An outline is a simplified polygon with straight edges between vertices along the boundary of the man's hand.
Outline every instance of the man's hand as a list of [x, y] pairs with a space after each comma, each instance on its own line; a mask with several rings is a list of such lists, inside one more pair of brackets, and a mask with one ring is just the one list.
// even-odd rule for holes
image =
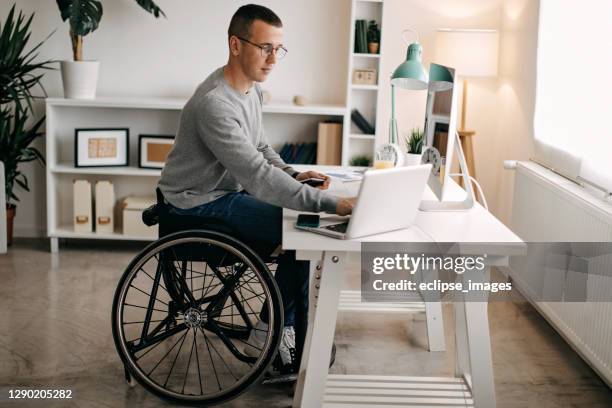
[[352, 213], [352, 210], [356, 202], [357, 197], [352, 197], [350, 198], [340, 198], [337, 204], [336, 210], [336, 214], [342, 216], [348, 215]]
[[331, 180], [329, 176], [325, 175], [325, 174], [314, 171], [305, 171], [307, 172], [303, 172], [299, 173], [296, 177], [296, 180], [299, 181], [305, 180], [310, 178], [314, 178], [323, 179], [324, 183], [320, 186], [315, 188], [324, 190], [328, 188]]

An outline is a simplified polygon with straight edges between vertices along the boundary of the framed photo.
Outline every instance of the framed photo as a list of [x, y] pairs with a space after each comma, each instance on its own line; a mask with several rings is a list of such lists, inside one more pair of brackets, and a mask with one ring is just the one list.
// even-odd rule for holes
[[173, 146], [175, 137], [170, 135], [146, 135], [140, 134], [138, 145], [139, 168], [161, 169], [165, 166], [166, 159]]
[[96, 167], [127, 166], [129, 161], [129, 128], [81, 128], [75, 130], [75, 167]]

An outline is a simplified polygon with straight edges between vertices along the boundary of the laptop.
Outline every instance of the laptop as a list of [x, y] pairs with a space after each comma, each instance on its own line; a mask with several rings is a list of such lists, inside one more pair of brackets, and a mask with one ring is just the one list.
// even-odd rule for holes
[[431, 164], [368, 171], [365, 173], [358, 194], [356, 203], [349, 220], [345, 222], [328, 224], [317, 227], [296, 226], [296, 228], [339, 239], [349, 239], [407, 228], [414, 221], [432, 167]]

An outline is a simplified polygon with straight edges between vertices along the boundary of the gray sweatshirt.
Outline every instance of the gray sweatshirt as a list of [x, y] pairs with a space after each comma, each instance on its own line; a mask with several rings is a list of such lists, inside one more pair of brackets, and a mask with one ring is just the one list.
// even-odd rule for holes
[[338, 198], [325, 192], [300, 183], [290, 176], [296, 171], [283, 161], [265, 139], [262, 122], [262, 94], [259, 84], [255, 84], [245, 95], [232, 88], [224, 79], [223, 68], [219, 68], [210, 75], [196, 90], [185, 106], [181, 114], [178, 133], [161, 175], [159, 186], [167, 201], [179, 208], [188, 209], [210, 202], [229, 193], [243, 190], [267, 203], [300, 211], [324, 212], [335, 213]]

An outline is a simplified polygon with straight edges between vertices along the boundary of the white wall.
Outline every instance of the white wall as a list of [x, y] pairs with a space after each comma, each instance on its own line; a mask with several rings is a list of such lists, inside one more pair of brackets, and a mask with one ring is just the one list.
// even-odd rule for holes
[[499, 85], [497, 93], [498, 113], [498, 123], [494, 148], [492, 149], [494, 166], [490, 170], [495, 172], [496, 191], [490, 203], [495, 215], [507, 225], [511, 226], [512, 203], [514, 180], [514, 172], [502, 169], [501, 164], [505, 159], [526, 160], [533, 156], [534, 144], [533, 122], [535, 103], [538, 24], [539, 0], [504, 0], [500, 50]]
[[[105, 0], [103, 18], [99, 29], [84, 39], [84, 58], [100, 60], [101, 64], [98, 92], [99, 96], [127, 96], [188, 97], [199, 83], [214, 69], [225, 64], [227, 57], [227, 29], [231, 16], [239, 6], [249, 2], [232, 0], [159, 0], [158, 3], [167, 15], [167, 19], [156, 19], [142, 10], [132, 0]], [[275, 70], [263, 87], [271, 93], [273, 101], [289, 101], [297, 94], [304, 95], [312, 103], [344, 103], [346, 92], [346, 77], [349, 34], [350, 0], [306, 0], [298, 1], [262, 0], [257, 3], [271, 7], [284, 22], [285, 44], [289, 51], [288, 56], [277, 64]], [[53, 31], [57, 30], [39, 51], [42, 59], [71, 59], [71, 47], [67, 24], [62, 23], [55, 0], [17, 0], [18, 8], [27, 13], [35, 12], [33, 27], [32, 44], [36, 43]], [[44, 171], [40, 166], [27, 164], [22, 167], [34, 189], [31, 193], [16, 191], [20, 198], [15, 227], [17, 236], [32, 235], [43, 235], [46, 224], [45, 203]], [[44, 83], [49, 96], [62, 96], [60, 70], [45, 74]], [[12, 3], [4, 0], [0, 4], [0, 19], [4, 20]], [[38, 144], [44, 151], [44, 144]]]

